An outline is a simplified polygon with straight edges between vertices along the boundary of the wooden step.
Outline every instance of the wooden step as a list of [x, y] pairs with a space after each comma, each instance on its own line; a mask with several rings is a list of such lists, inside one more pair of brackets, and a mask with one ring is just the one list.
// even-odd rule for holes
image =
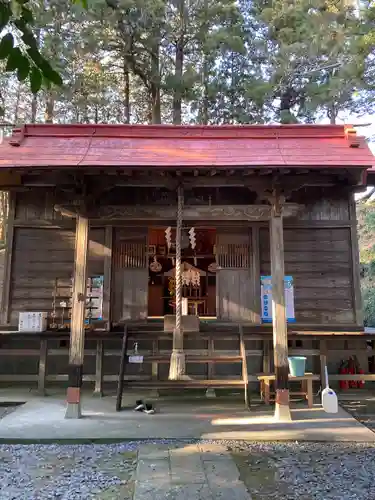
[[244, 386], [244, 381], [239, 379], [229, 380], [225, 379], [221, 380], [189, 379], [191, 380], [131, 380], [127, 381], [129, 386], [145, 387], [168, 388], [201, 388], [210, 387], [219, 388], [242, 387]]
[[[214, 363], [241, 363], [243, 358], [239, 355], [207, 356], [192, 356], [186, 355], [185, 360], [186, 363], [195, 363], [199, 364]], [[151, 362], [166, 363], [170, 363], [170, 355], [152, 355], [143, 357], [143, 362]]]

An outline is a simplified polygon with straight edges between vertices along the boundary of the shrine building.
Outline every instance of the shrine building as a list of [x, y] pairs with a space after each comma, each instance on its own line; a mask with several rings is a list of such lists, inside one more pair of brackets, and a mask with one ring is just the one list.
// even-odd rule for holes
[[[276, 387], [287, 390], [285, 375], [288, 354], [307, 355], [309, 371], [323, 378], [322, 365], [327, 362], [333, 380], [337, 380], [339, 359], [356, 354], [365, 375], [370, 376], [369, 360], [373, 353], [372, 339], [364, 334], [354, 194], [366, 188], [368, 169], [374, 166], [374, 158], [364, 139], [349, 125], [324, 125], [172, 126], [164, 125], [66, 125], [36, 124], [19, 127], [0, 146], [0, 185], [10, 196], [1, 309], [0, 382], [36, 383], [41, 391], [58, 382], [68, 387], [68, 403], [79, 405], [81, 383], [95, 383], [95, 390], [101, 394], [103, 384], [117, 382], [122, 334], [126, 327], [128, 348], [143, 356], [143, 364], [127, 367], [126, 384], [160, 387], [187, 374], [209, 390], [221, 385], [209, 381], [231, 380], [237, 375], [257, 391], [256, 373], [276, 373]], [[246, 360], [246, 375], [234, 361], [235, 337], [240, 327], [244, 343], [238, 354]], [[221, 363], [214, 360], [217, 348], [229, 357]], [[22, 313], [43, 313], [36, 320]], [[20, 316], [31, 325], [20, 329]], [[176, 354], [173, 368], [168, 360]], [[198, 360], [200, 352], [208, 361]]]

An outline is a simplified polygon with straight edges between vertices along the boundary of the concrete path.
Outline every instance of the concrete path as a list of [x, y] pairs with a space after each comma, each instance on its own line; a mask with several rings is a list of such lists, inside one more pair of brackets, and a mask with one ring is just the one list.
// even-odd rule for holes
[[[375, 434], [357, 421], [341, 408], [336, 415], [325, 414], [318, 404], [309, 410], [304, 402], [292, 409], [292, 423], [281, 423], [273, 421], [272, 410], [262, 405], [253, 408], [251, 412], [247, 411], [240, 402], [224, 400], [177, 402], [162, 400], [156, 402], [157, 414], [148, 415], [132, 411], [131, 406], [138, 397], [132, 394], [124, 397], [130, 408], [115, 413], [115, 398], [110, 396], [101, 398], [86, 397], [83, 402], [83, 418], [79, 420], [65, 420], [65, 398], [51, 397], [39, 398], [31, 397], [28, 402], [0, 420], [0, 440], [6, 441], [15, 440], [37, 441], [50, 440], [119, 440], [162, 439], [186, 439], [272, 441], [280, 440], [301, 441], [338, 441], [375, 442]], [[17, 401], [22, 400], [18, 394]]]
[[224, 446], [209, 444], [190, 444], [183, 447], [179, 446], [174, 447], [163, 445], [142, 445], [139, 450], [135, 484], [134, 500], [214, 500], [218, 499], [227, 500], [251, 500], [249, 493], [239, 476], [239, 472], [230, 454]]

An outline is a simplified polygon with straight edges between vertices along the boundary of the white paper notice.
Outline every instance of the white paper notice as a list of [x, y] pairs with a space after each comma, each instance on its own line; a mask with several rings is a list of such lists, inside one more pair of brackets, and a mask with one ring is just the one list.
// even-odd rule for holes
[[143, 363], [143, 356], [135, 355], [131, 355], [133, 356], [129, 356], [129, 363], [132, 363], [137, 364]]

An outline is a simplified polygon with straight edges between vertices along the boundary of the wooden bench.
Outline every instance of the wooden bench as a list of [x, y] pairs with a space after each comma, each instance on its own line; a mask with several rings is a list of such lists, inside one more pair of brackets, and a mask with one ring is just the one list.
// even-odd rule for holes
[[204, 379], [188, 378], [180, 380], [131, 380], [131, 377], [128, 381], [132, 387], [153, 388], [169, 388], [167, 389], [176, 388], [187, 389], [210, 388], [219, 389], [244, 387], [244, 383], [242, 379], [233, 379], [229, 380], [225, 379]]
[[[313, 381], [320, 380], [320, 375], [316, 375], [311, 373], [305, 373], [304, 376], [299, 377], [295, 377], [291, 375], [288, 376], [290, 382], [301, 382], [301, 392], [293, 392], [294, 395], [301, 395], [305, 396], [308, 402], [308, 407], [312, 409], [313, 403]], [[265, 404], [269, 405], [271, 393], [270, 389], [272, 381], [275, 381], [275, 374], [258, 374], [257, 378], [260, 382], [261, 397], [264, 398]]]
[[[246, 407], [249, 407], [250, 400], [249, 393], [249, 377], [247, 371], [247, 363], [245, 346], [242, 325], [239, 325], [238, 339], [239, 343], [239, 354], [215, 354], [212, 348], [209, 355], [197, 355], [187, 354], [185, 360], [187, 364], [192, 363], [207, 364], [209, 368], [208, 378], [206, 379], [187, 377], [181, 380], [161, 380], [156, 377], [146, 380], [134, 380], [131, 376], [127, 378], [127, 385], [133, 387], [140, 387], [160, 389], [164, 388], [195, 389], [201, 388], [212, 389], [224, 389], [242, 387], [244, 391], [244, 399]], [[129, 336], [126, 327], [123, 336], [118, 381], [116, 404], [116, 411], [120, 411], [122, 407], [122, 396], [124, 385], [124, 378], [126, 366], [129, 362], [128, 344]], [[222, 363], [226, 364], [239, 363], [242, 365], [242, 376], [238, 379], [214, 379], [212, 371], [213, 365], [217, 363]], [[170, 363], [170, 354], [155, 354], [143, 356], [142, 362], [161, 363]]]

